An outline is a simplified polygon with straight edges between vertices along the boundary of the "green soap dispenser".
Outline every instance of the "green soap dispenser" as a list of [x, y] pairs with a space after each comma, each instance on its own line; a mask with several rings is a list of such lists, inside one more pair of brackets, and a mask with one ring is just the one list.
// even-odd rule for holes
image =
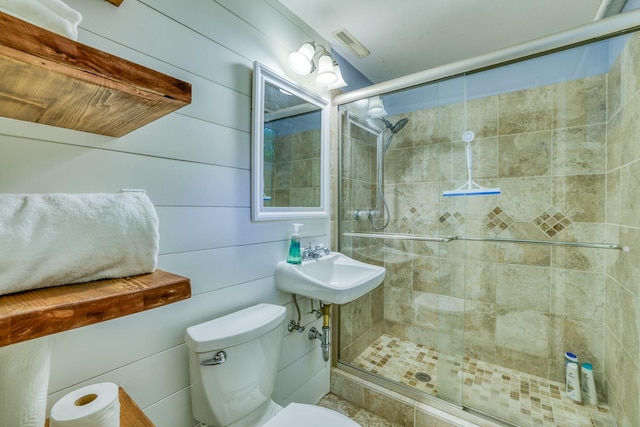
[[299, 230], [302, 224], [293, 224], [294, 228], [294, 232], [292, 233], [291, 238], [289, 253], [287, 260], [288, 263], [293, 264], [301, 264], [302, 260], [301, 255], [300, 241], [300, 237]]

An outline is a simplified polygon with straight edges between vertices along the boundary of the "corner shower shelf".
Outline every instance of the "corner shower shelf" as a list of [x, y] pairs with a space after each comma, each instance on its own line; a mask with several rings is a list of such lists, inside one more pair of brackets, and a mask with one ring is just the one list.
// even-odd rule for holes
[[51, 287], [4, 295], [0, 296], [0, 347], [136, 313], [187, 299], [191, 296], [190, 279], [160, 270], [151, 273], [123, 278], [102, 280], [91, 282]]
[[190, 84], [107, 53], [79, 43], [4, 13], [0, 13], [0, 74], [0, 116], [109, 136], [120, 137], [184, 106], [191, 103], [191, 88]]

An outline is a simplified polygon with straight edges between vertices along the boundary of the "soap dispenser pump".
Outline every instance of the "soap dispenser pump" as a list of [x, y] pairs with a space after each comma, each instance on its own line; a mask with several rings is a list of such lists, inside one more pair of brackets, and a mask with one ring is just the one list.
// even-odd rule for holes
[[300, 237], [299, 230], [302, 224], [293, 224], [294, 230], [291, 236], [291, 240], [290, 244], [289, 253], [287, 260], [288, 263], [293, 264], [301, 264], [302, 260], [301, 255], [300, 241]]

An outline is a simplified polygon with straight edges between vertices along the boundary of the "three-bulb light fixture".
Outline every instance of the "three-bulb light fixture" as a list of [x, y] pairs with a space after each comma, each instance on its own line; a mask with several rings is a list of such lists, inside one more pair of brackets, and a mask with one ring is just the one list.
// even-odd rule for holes
[[294, 72], [299, 75], [305, 76], [317, 70], [316, 81], [318, 85], [325, 86], [331, 89], [346, 86], [346, 82], [343, 80], [338, 63], [334, 60], [327, 49], [322, 46], [313, 42], [306, 42], [296, 51], [291, 53], [288, 58], [289, 65]]

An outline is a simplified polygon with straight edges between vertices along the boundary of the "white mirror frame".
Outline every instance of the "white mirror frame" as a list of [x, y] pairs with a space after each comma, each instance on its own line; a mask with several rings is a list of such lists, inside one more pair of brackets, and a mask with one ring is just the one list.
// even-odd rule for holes
[[[251, 139], [252, 144], [251, 167], [251, 209], [253, 221], [316, 218], [328, 218], [330, 206], [330, 178], [329, 174], [330, 156], [330, 102], [318, 96], [277, 74], [257, 61], [255, 61], [253, 72], [253, 93]], [[265, 86], [267, 82], [272, 85], [290, 93], [318, 107], [321, 112], [321, 124], [320, 207], [265, 207], [263, 201], [264, 177], [263, 173], [264, 157], [264, 114]]]

